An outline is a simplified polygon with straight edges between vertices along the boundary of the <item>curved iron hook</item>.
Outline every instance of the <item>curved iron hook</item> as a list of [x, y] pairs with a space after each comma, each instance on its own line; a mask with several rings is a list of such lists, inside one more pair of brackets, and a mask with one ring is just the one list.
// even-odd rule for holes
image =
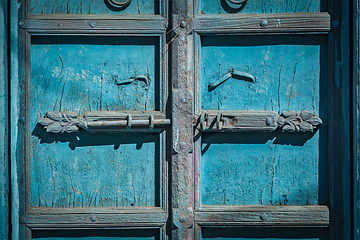
[[108, 0], [110, 4], [111, 4], [115, 7], [119, 7], [120, 8], [125, 6], [131, 3], [132, 0], [127, 0], [123, 2], [114, 0]]
[[247, 2], [249, 0], [238, 0], [240, 1], [232, 0], [227, 0], [230, 2], [234, 4], [243, 4]]

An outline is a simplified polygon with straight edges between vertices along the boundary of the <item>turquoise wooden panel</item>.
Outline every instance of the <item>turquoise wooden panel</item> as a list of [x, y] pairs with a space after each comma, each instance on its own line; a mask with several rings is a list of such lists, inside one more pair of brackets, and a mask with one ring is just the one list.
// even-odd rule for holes
[[319, 136], [324, 136], [321, 130], [314, 134], [294, 134], [277, 132], [271, 133], [230, 133], [204, 134], [202, 141], [202, 154], [200, 162], [201, 170], [201, 205], [309, 205], [326, 204], [328, 200], [328, 170], [325, 146], [326, 142], [321, 140]]
[[155, 230], [78, 230], [56, 231], [32, 231], [32, 239], [43, 240], [76, 240], [74, 239], [83, 240], [156, 240], [160, 239], [158, 230], [154, 229]]
[[[151, 37], [39, 37], [33, 36], [31, 47], [31, 106], [33, 111], [40, 115], [44, 114], [48, 111], [78, 111], [82, 114], [87, 111], [130, 110], [159, 110], [159, 89], [160, 85], [159, 68], [159, 53], [158, 38]], [[134, 77], [140, 75], [144, 75], [150, 79], [150, 85], [146, 86], [144, 82], [138, 81], [125, 85], [116, 85], [115, 81]]]
[[250, 0], [245, 4], [234, 4], [227, 0], [201, 0], [201, 5], [200, 9], [202, 14], [217, 14], [240, 13], [282, 13], [305, 12], [315, 12], [326, 11], [327, 7], [326, 1], [318, 0], [304, 0], [300, 1], [284, 0], [274, 0], [270, 1], [264, 0]]
[[32, 207], [60, 207], [64, 208], [77, 207], [128, 207], [159, 206], [160, 193], [159, 134], [90, 134], [86, 132], [81, 132], [77, 134], [51, 134], [45, 133], [42, 127], [37, 124], [31, 136], [31, 147], [32, 155], [29, 167], [31, 181], [30, 198]]
[[301, 240], [323, 240], [328, 239], [328, 233], [327, 229], [311, 228], [285, 228], [281, 227], [277, 228], [264, 228], [256, 227], [234, 228], [228, 227], [210, 228], [204, 227], [206, 228], [201, 228], [201, 240], [223, 240], [227, 239], [236, 240], [283, 240], [287, 239], [288, 240], [294, 239]]
[[[29, 9], [31, 14], [137, 14], [135, 15], [144, 14], [159, 14], [159, 0], [132, 0], [128, 6], [118, 9], [113, 8], [108, 2], [107, 0], [96, 1], [90, 0], [71, 0], [67, 1], [49, 0], [30, 0], [30, 5]], [[125, 2], [123, 1], [117, 1], [120, 2]]]
[[[280, 113], [287, 110], [310, 111], [319, 112], [320, 96], [324, 93], [327, 67], [326, 44], [326, 36], [298, 36], [294, 37], [278, 36], [255, 37], [243, 36], [241, 37], [203, 37], [201, 42], [200, 69], [201, 105], [203, 109], [222, 110], [272, 110]], [[228, 73], [232, 69], [252, 74], [256, 79], [255, 83], [237, 79], [230, 79], [215, 89], [209, 89], [208, 85]]]

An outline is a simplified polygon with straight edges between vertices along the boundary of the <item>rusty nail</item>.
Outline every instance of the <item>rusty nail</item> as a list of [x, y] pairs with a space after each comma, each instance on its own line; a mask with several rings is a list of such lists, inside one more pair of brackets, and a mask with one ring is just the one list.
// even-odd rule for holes
[[264, 213], [260, 215], [260, 219], [264, 221], [266, 221], [268, 217], [266, 213]]
[[260, 24], [260, 26], [265, 27], [269, 26], [268, 25], [268, 21], [266, 20], [262, 20]]
[[20, 21], [22, 22], [19, 22], [19, 26], [22, 27], [24, 27], [24, 22]]
[[96, 23], [95, 22], [91, 22], [89, 23], [90, 27], [94, 28], [96, 25]]
[[95, 222], [97, 220], [95, 216], [93, 214], [90, 218], [91, 223], [92, 222]]
[[186, 222], [186, 217], [183, 215], [182, 214], [179, 218], [179, 221], [182, 222]]
[[272, 123], [272, 118], [268, 117], [266, 119], [266, 123], [267, 125], [271, 125]]
[[182, 20], [180, 23], [180, 27], [183, 28], [185, 28], [187, 24], [186, 25], [186, 21]]
[[21, 224], [25, 224], [26, 222], [26, 217], [25, 216], [21, 216], [19, 221]]

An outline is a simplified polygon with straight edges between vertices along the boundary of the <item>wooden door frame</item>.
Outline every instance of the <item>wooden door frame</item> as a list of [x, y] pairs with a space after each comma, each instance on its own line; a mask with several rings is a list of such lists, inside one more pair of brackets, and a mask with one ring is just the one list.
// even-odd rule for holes
[[[340, 71], [341, 81], [339, 86], [333, 89], [335, 96], [334, 101], [339, 100], [336, 110], [333, 114], [335, 120], [334, 129], [342, 128], [338, 134], [344, 144], [339, 147], [334, 157], [337, 163], [333, 168], [339, 178], [343, 178], [342, 184], [336, 184], [336, 188], [341, 188], [344, 193], [334, 204], [341, 207], [334, 214], [339, 217], [339, 225], [343, 225], [342, 230], [337, 231], [336, 236], [350, 236], [350, 231], [353, 238], [360, 238], [360, 208], [357, 203], [359, 199], [360, 179], [360, 123], [360, 49], [360, 0], [355, 0], [346, 7], [340, 6], [339, 16], [332, 16], [332, 24], [337, 26], [336, 20], [341, 19], [342, 24], [338, 31], [342, 34], [346, 34], [346, 26], [353, 20], [353, 45], [350, 49], [348, 36], [341, 41], [335, 41], [331, 49], [337, 49], [336, 57], [344, 60], [340, 63], [346, 68], [346, 60], [348, 65], [352, 64], [353, 72], [346, 71]], [[19, 185], [22, 179], [17, 179], [17, 157], [18, 151], [16, 145], [18, 131], [17, 127], [19, 120], [18, 112], [19, 102], [17, 98], [19, 86], [18, 81], [19, 77], [18, 70], [18, 5], [17, 1], [4, 1], [0, 6], [0, 14], [4, 14], [9, 21], [6, 26], [0, 25], [0, 30], [6, 34], [0, 35], [0, 41], [7, 43], [5, 50], [0, 48], [0, 55], [6, 51], [10, 54], [2, 54], [6, 59], [4, 64], [0, 65], [1, 84], [0, 88], [5, 94], [0, 96], [0, 106], [5, 106], [0, 113], [0, 118], [4, 119], [5, 132], [0, 132], [0, 138], [3, 143], [0, 147], [1, 156], [0, 161], [1, 166], [5, 166], [4, 178], [0, 179], [2, 186], [0, 199], [5, 204], [1, 206], [0, 215], [5, 217], [3, 223], [5, 231], [0, 233], [1, 239], [19, 239]], [[193, 144], [187, 137], [192, 135], [192, 125], [174, 121], [174, 125], [185, 130], [175, 138], [182, 141], [172, 142], [173, 157], [172, 162], [173, 181], [172, 194], [175, 199], [172, 205], [173, 210], [172, 215], [175, 227], [173, 233], [174, 239], [179, 239], [183, 236], [194, 237], [194, 212], [194, 193], [190, 190], [194, 185], [193, 181], [188, 182], [188, 174], [194, 173]], [[172, 57], [179, 52], [183, 57], [171, 61], [171, 75], [186, 80], [181, 83], [173, 79], [171, 84], [173, 89], [172, 100], [182, 102], [195, 100], [190, 87], [187, 91], [186, 87], [194, 85], [194, 77], [186, 72], [193, 63], [187, 56], [192, 54], [193, 44], [191, 32], [182, 30], [177, 37], [178, 44], [170, 45]], [[191, 21], [187, 22], [194, 14], [192, 0], [188, 0], [185, 4], [178, 1], [172, 1], [171, 8], [175, 13], [169, 21], [174, 26], [182, 25], [187, 30], [191, 30]], [[192, 119], [193, 105], [187, 104], [180, 106], [176, 106], [172, 109], [174, 117], [185, 112], [188, 119]], [[176, 184], [186, 184], [186, 188], [176, 189]], [[353, 3], [353, 19], [349, 19], [351, 7]], [[350, 151], [353, 155], [353, 165], [350, 165]], [[10, 118], [5, 108], [10, 105]], [[353, 58], [349, 60], [349, 54], [352, 50]], [[353, 109], [349, 108], [351, 100], [353, 104]], [[352, 86], [347, 79], [353, 79]], [[342, 46], [343, 51], [339, 51], [338, 46]], [[180, 169], [176, 169], [176, 164], [180, 164]], [[10, 217], [7, 209], [12, 209]], [[349, 116], [353, 117], [351, 126]], [[349, 132], [353, 132], [350, 140]], [[11, 234], [10, 231], [9, 222], [11, 222]], [[11, 170], [7, 171], [8, 165]], [[341, 70], [341, 66], [336, 69]], [[14, 136], [10, 141], [10, 136]], [[11, 186], [7, 183], [11, 181]]]
[[[198, 64], [195, 59], [196, 52], [197, 34], [205, 29], [196, 29], [199, 25], [201, 18], [192, 17], [197, 13], [195, 0], [172, 1], [171, 8], [174, 13], [171, 23], [171, 28], [181, 27], [176, 34], [176, 37], [170, 47], [172, 56], [171, 69], [172, 77], [173, 149], [172, 169], [173, 173], [172, 184], [172, 200], [173, 220], [176, 227], [173, 231], [173, 239], [186, 239], [199, 238], [200, 225], [195, 221], [196, 215], [195, 211], [196, 191], [196, 180], [187, 176], [197, 176], [196, 167], [196, 152], [198, 148], [195, 143], [190, 141], [193, 131], [192, 126], [198, 111], [196, 101], [197, 84], [196, 82], [197, 76], [194, 65]], [[350, 135], [351, 131], [350, 102], [351, 84], [349, 80], [351, 76], [350, 71], [350, 33], [349, 35], [351, 2], [331, 0], [328, 3], [328, 11], [331, 16], [328, 36], [329, 66], [329, 77], [328, 81], [329, 93], [328, 116], [329, 130], [329, 189], [330, 229], [330, 237], [336, 239], [351, 239], [351, 214], [352, 210], [351, 203], [351, 154]], [[217, 28], [218, 33], [230, 33], [235, 30], [227, 31], [225, 24]], [[251, 35], [251, 30], [247, 30]], [[180, 185], [184, 187], [177, 188]]]

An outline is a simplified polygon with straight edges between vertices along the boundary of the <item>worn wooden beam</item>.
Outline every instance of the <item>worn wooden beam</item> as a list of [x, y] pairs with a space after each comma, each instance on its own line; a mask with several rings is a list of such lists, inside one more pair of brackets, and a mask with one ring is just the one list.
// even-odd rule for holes
[[306, 226], [329, 227], [329, 209], [325, 206], [243, 206], [241, 207], [205, 207], [195, 213], [195, 222], [201, 226], [239, 226], [246, 225], [269, 226]]
[[9, 157], [8, 153], [9, 149], [9, 142], [8, 138], [9, 136], [8, 129], [9, 131], [8, 112], [8, 77], [9, 73], [8, 64], [9, 60], [8, 58], [9, 30], [9, 23], [8, 19], [9, 15], [9, 6], [7, 1], [2, 1], [0, 4], [0, 104], [1, 108], [0, 113], [0, 125], [2, 126], [0, 129], [0, 184], [0, 232], [0, 239], [9, 239], [9, 235], [10, 231], [9, 226], [9, 163], [8, 165]]
[[221, 14], [217, 15], [201, 15], [193, 19], [194, 32], [195, 31], [201, 34], [239, 34], [248, 33], [255, 34], [253, 33], [267, 34], [271, 33], [282, 34], [304, 33], [309, 34], [314, 33], [327, 34], [330, 30], [330, 15], [325, 12], [320, 13], [293, 13], [271, 14], [246, 14], [224, 15]]
[[119, 16], [115, 18], [110, 16], [89, 18], [59, 15], [54, 16], [52, 15], [47, 17], [39, 16], [28, 18], [24, 21], [19, 23], [21, 28], [25, 28], [29, 32], [33, 34], [61, 34], [65, 33], [70, 34], [85, 34], [108, 33], [116, 34], [117, 33], [137, 33], [156, 34], [160, 34], [164, 32], [167, 26], [167, 20], [159, 16], [155, 15], [151, 16]]
[[150, 211], [143, 213], [112, 214], [84, 213], [86, 214], [67, 214], [63, 213], [61, 214], [57, 213], [51, 214], [27, 214], [20, 218], [20, 222], [25, 224], [28, 228], [35, 228], [39, 227], [44, 228], [60, 228], [64, 227], [73, 228], [78, 228], [115, 227], [136, 227], [140, 226], [145, 227], [162, 227], [166, 223], [167, 219], [167, 214], [164, 212], [159, 212]]
[[360, 0], [354, 0], [353, 16], [353, 20], [354, 25], [353, 34], [353, 54], [354, 58], [353, 65], [353, 105], [354, 106], [353, 113], [353, 157], [353, 170], [354, 196], [353, 207], [354, 211], [353, 228], [353, 233], [354, 239], [360, 239]]

